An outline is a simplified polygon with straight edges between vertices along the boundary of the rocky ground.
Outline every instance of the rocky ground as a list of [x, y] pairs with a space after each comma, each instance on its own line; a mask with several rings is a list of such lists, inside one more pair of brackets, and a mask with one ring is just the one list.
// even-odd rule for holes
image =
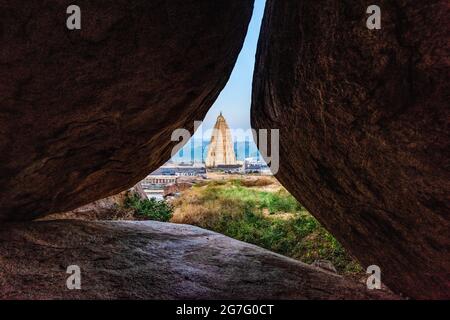
[[[354, 283], [332, 274], [252, 245], [237, 241], [196, 227], [155, 222], [106, 222], [55, 220], [2, 225], [0, 229], [0, 299], [7, 299], [297, 299], [395, 299], [399, 297], [383, 292], [369, 291], [361, 284]], [[78, 265], [81, 270], [81, 290], [68, 290], [65, 282], [69, 276], [66, 272], [68, 265]]]

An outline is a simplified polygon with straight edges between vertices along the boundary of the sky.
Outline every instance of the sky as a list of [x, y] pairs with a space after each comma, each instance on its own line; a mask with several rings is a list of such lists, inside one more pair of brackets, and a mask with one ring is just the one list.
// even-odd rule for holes
[[[218, 115], [222, 112], [232, 132], [236, 129], [241, 129], [244, 131], [251, 129], [250, 120], [251, 97], [253, 73], [255, 62], [255, 57], [262, 19], [264, 14], [265, 0], [256, 0], [253, 14], [244, 45], [238, 59], [231, 76], [227, 84], [210, 110], [203, 121], [203, 125], [194, 136], [194, 139], [201, 139], [203, 133], [204, 137], [213, 128]], [[235, 138], [244, 140], [244, 137], [240, 137], [238, 132]], [[203, 138], [209, 139], [208, 136]]]

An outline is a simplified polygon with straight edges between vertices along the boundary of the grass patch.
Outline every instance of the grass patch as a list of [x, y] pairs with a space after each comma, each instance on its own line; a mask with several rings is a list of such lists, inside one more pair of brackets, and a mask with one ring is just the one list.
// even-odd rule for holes
[[184, 192], [182, 196], [173, 203], [175, 211], [171, 222], [190, 224], [218, 232], [239, 240], [254, 244], [284, 255], [309, 263], [319, 259], [330, 260], [340, 274], [356, 274], [362, 271], [361, 267], [348, 255], [336, 239], [322, 227], [318, 221], [311, 215], [285, 190], [281, 188], [272, 192], [243, 186], [239, 180], [233, 180], [226, 182], [222, 181], [202, 184]]
[[125, 199], [124, 206], [127, 209], [132, 209], [137, 216], [145, 219], [166, 222], [170, 221], [173, 215], [173, 209], [168, 203], [163, 200], [149, 199], [141, 199], [138, 195], [132, 194]]

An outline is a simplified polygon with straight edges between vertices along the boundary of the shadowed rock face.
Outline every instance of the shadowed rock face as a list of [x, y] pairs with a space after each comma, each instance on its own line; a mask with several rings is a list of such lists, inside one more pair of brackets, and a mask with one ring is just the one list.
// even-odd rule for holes
[[[0, 226], [0, 299], [291, 299], [399, 299], [389, 292], [368, 291], [364, 285], [348, 281], [339, 276], [325, 272], [289, 258], [196, 227], [152, 222], [115, 222], [47, 221], [43, 222], [31, 222]], [[66, 281], [69, 276], [66, 272], [69, 265], [79, 265], [81, 273], [81, 290], [67, 290]]]
[[367, 1], [329, 1], [269, 0], [259, 45], [253, 91], [252, 123], [255, 128], [280, 128], [280, 169], [277, 178], [365, 265], [379, 265], [382, 270], [382, 280], [392, 289], [414, 298], [450, 298], [450, 247], [448, 146], [449, 138], [448, 80], [449, 62], [449, 6], [447, 1], [377, 1], [382, 10], [382, 31], [369, 31], [365, 26]]
[[202, 119], [227, 81], [242, 46], [252, 12], [253, 0], [182, 0], [160, 1], [152, 0], [76, 1], [82, 12], [82, 30], [69, 32], [66, 27], [66, 9], [73, 1], [55, 0], [18, 2], [5, 0], [0, 2], [0, 184], [0, 220], [22, 220], [34, 218], [47, 213], [66, 211], [122, 191], [130, 187], [167, 160], [174, 144], [170, 142], [172, 131], [177, 128], [193, 129], [193, 121]]

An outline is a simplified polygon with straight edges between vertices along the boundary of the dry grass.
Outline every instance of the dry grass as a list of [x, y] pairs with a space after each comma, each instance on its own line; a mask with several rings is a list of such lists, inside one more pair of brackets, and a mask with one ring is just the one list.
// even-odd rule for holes
[[216, 225], [221, 218], [222, 214], [226, 212], [231, 214], [241, 212], [244, 210], [244, 205], [241, 201], [232, 199], [208, 197], [208, 186], [201, 186], [199, 187], [193, 188], [184, 192], [181, 198], [175, 200], [171, 203], [175, 209], [171, 222], [176, 223], [188, 224], [200, 226], [207, 228], [211, 228]]
[[250, 179], [245, 179], [241, 181], [241, 185], [245, 187], [264, 187], [273, 185], [276, 183], [273, 178], [265, 177], [260, 177], [262, 178]]

